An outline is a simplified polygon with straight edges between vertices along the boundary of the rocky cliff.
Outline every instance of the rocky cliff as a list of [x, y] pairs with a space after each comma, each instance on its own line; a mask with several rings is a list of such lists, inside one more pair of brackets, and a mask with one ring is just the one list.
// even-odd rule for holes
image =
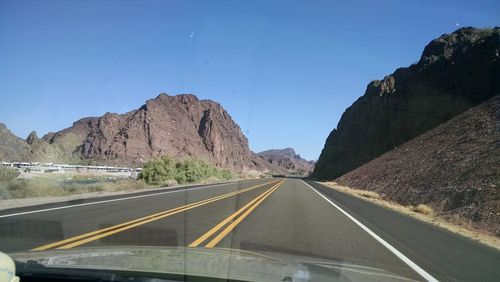
[[406, 205], [428, 204], [441, 216], [459, 223], [469, 223], [475, 227], [500, 235], [500, 96], [497, 96], [459, 115], [447, 122], [388, 152], [358, 168], [336, 179], [339, 184], [356, 188], [378, 192], [384, 199]]
[[11, 132], [7, 128], [3, 123], [0, 123], [0, 161], [20, 161], [25, 159], [29, 153], [30, 147], [24, 140], [16, 136]]
[[167, 154], [176, 158], [188, 156], [192, 156], [209, 161], [219, 166], [240, 169], [248, 169], [256, 166], [252, 162], [253, 156], [249, 149], [247, 139], [242, 133], [239, 127], [219, 104], [208, 100], [198, 100], [196, 96], [190, 95], [169, 96], [162, 94], [156, 98], [148, 101], [140, 109], [122, 115], [112, 114], [107, 114], [98, 119], [92, 119], [83, 121], [88, 127], [90, 132], [85, 139], [81, 149], [82, 155], [86, 158], [101, 161], [112, 162], [117, 161], [131, 163], [141, 163], [145, 160]]
[[225, 110], [218, 103], [208, 100], [200, 100], [194, 95], [186, 94], [175, 96], [161, 94], [154, 99], [149, 100], [140, 108], [124, 114], [107, 113], [100, 117], [84, 118], [75, 122], [71, 127], [55, 133], [50, 133], [39, 139], [35, 133], [30, 134], [26, 143], [31, 145], [30, 159], [40, 161], [92, 163], [139, 166], [145, 161], [166, 154], [175, 158], [194, 157], [207, 161], [221, 167], [242, 171], [255, 170], [263, 171], [267, 169], [267, 164], [250, 151], [247, 139], [242, 133], [239, 127]]
[[285, 169], [285, 173], [290, 174], [294, 174], [306, 176], [311, 172], [314, 166], [314, 162], [305, 160], [291, 148], [286, 148], [284, 149], [273, 149], [264, 151], [257, 154], [259, 156], [267, 162], [271, 164]]
[[372, 81], [367, 87], [365, 94], [344, 112], [336, 128], [330, 133], [314, 170], [313, 176], [320, 179], [334, 179], [409, 140], [449, 120], [453, 117], [479, 104], [500, 93], [500, 28], [488, 29], [477, 29], [468, 27], [460, 29], [450, 34], [446, 34], [432, 41], [426, 46], [418, 63], [405, 68], [398, 69], [392, 74], [381, 80]]

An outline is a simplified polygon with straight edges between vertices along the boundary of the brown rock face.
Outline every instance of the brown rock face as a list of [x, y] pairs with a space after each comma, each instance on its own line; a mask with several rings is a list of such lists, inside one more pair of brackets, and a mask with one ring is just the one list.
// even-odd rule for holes
[[208, 161], [220, 167], [230, 168], [238, 170], [264, 169], [262, 162], [249, 150], [248, 142], [238, 126], [224, 109], [218, 103], [208, 100], [199, 100], [196, 96], [187, 94], [172, 96], [161, 94], [154, 99], [148, 100], [145, 105], [136, 110], [123, 114], [108, 113], [101, 117], [93, 118], [84, 118], [74, 123], [72, 127], [43, 138], [46, 142], [33, 150], [37, 159], [47, 158], [46, 152], [61, 147], [48, 155], [60, 154], [63, 160], [67, 155], [71, 161], [75, 156], [79, 156], [83, 162], [87, 161], [120, 165], [139, 165], [148, 160], [166, 154], [176, 158], [194, 157]]
[[449, 121], [388, 152], [358, 168], [336, 179], [339, 184], [361, 189], [376, 191], [385, 199], [405, 205], [428, 204], [442, 216], [460, 222], [471, 222], [474, 226], [500, 235], [500, 192], [500, 96], [497, 96], [461, 114]]
[[313, 176], [320, 179], [334, 179], [409, 140], [449, 120], [453, 117], [479, 104], [500, 93], [500, 28], [490, 29], [463, 28], [432, 41], [426, 46], [418, 63], [406, 68], [401, 68], [381, 81], [376, 80], [369, 84], [364, 95], [345, 111], [336, 128], [330, 133], [314, 170]]

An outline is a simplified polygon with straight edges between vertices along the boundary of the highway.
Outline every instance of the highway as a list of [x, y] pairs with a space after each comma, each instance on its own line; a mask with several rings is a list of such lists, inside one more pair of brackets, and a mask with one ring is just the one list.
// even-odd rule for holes
[[101, 198], [88, 199], [75, 202], [58, 203], [0, 211], [0, 251], [8, 253], [30, 250], [68, 249], [95, 246], [137, 245], [142, 246], [178, 246], [202, 248], [229, 248], [260, 252], [297, 255], [313, 259], [378, 268], [415, 280], [464, 281], [500, 281], [500, 251], [415, 219], [336, 191], [315, 182], [296, 179], [273, 179], [253, 180], [217, 185], [203, 185]]

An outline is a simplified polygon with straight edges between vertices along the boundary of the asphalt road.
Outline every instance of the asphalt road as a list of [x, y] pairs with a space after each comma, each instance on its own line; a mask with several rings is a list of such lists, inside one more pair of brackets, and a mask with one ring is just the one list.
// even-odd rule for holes
[[34, 249], [38, 250], [65, 249], [105, 245], [186, 246], [204, 248], [233, 248], [259, 252], [297, 255], [315, 260], [322, 260], [380, 268], [415, 280], [427, 280], [500, 281], [500, 252], [496, 250], [428, 224], [347, 195], [334, 191], [315, 182], [296, 179], [261, 179], [221, 185], [197, 186], [135, 194], [131, 197], [127, 195], [7, 210], [0, 211], [0, 250], [7, 253]]

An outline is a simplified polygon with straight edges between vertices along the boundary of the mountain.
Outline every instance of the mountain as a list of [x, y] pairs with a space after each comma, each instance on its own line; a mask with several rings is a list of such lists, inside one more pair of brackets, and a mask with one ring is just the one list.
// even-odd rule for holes
[[304, 175], [308, 175], [312, 170], [314, 166], [314, 162], [303, 159], [300, 155], [296, 154], [292, 148], [287, 148], [283, 149], [273, 149], [264, 151], [256, 154], [267, 162], [271, 164], [285, 169], [285, 173], [292, 174]]
[[430, 42], [425, 48], [419, 61], [411, 66], [399, 69], [382, 80], [375, 80], [368, 84], [365, 94], [352, 104], [343, 114], [336, 128], [329, 134], [313, 173], [314, 177], [320, 179], [334, 179], [348, 172], [417, 136], [441, 124], [500, 93], [500, 28], [482, 29], [468, 27], [459, 29], [451, 34], [446, 34]]
[[352, 171], [336, 179], [339, 184], [360, 189], [376, 191], [385, 199], [407, 205], [427, 204], [443, 217], [461, 222], [470, 222], [474, 226], [500, 235], [500, 219], [499, 214], [500, 196], [500, 96], [497, 96], [459, 115], [434, 129], [423, 134]]
[[25, 159], [29, 152], [30, 146], [22, 139], [16, 136], [11, 132], [7, 128], [3, 123], [0, 123], [0, 160], [5, 161], [12, 161], [16, 160], [19, 161]]
[[[161, 94], [155, 98], [149, 100], [140, 108], [123, 114], [107, 113], [100, 117], [89, 117], [78, 120], [69, 128], [38, 138], [35, 132], [31, 133], [25, 141], [10, 134], [9, 142], [0, 149], [8, 160], [12, 151], [26, 152], [27, 160], [50, 162], [85, 163], [139, 166], [146, 161], [166, 154], [176, 158], [194, 157], [204, 160], [220, 167], [241, 171], [265, 171], [274, 168], [250, 151], [247, 138], [243, 134], [238, 126], [220, 104], [210, 100], [199, 100], [196, 96], [189, 94], [170, 96], [166, 94]], [[4, 126], [1, 134], [11, 133]], [[7, 139], [1, 138], [4, 144]]]

